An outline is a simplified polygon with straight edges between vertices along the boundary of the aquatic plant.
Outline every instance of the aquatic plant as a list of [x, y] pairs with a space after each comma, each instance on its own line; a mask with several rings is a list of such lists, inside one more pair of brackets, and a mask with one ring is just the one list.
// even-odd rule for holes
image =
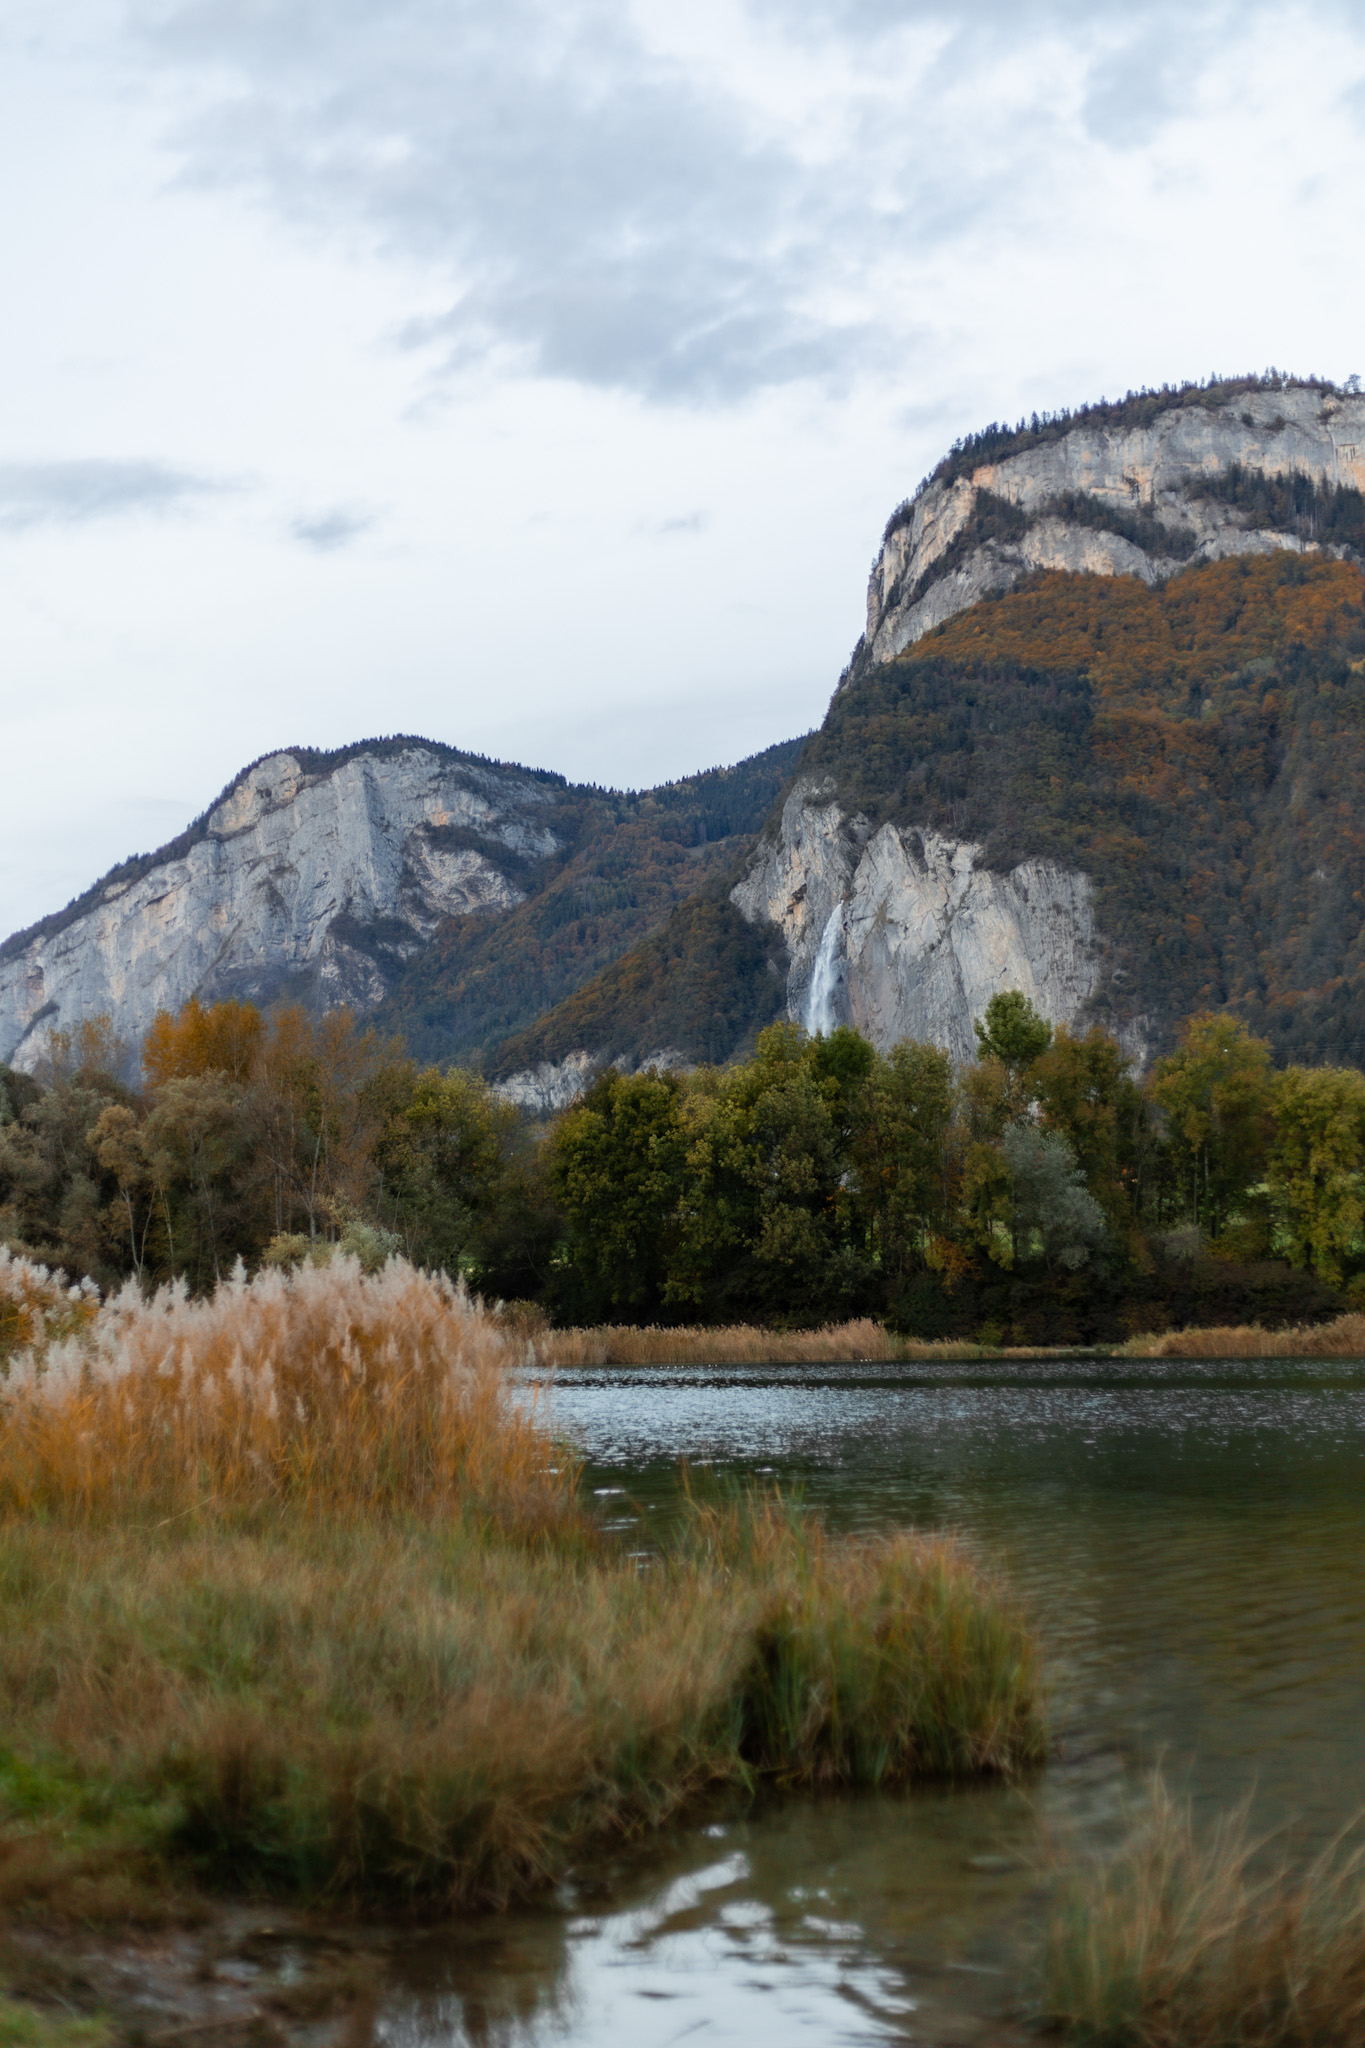
[[1340, 1840], [1301, 1872], [1267, 1859], [1267, 1844], [1253, 1839], [1244, 1806], [1200, 1836], [1186, 1807], [1174, 1801], [1159, 1779], [1126, 1845], [1110, 1864], [1077, 1872], [1063, 1885], [1046, 1932], [1040, 1972], [1039, 2018], [1092, 2048], [1356, 2048], [1365, 2035], [1365, 1844]]

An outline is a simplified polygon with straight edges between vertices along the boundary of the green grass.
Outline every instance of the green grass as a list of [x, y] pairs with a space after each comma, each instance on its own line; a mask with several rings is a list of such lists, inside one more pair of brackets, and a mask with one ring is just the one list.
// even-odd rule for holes
[[0, 1763], [0, 1903], [97, 1913], [101, 1883], [136, 1911], [135, 1888], [181, 1883], [304, 1898], [344, 1896], [404, 1905], [496, 1903], [537, 1888], [583, 1850], [660, 1824], [705, 1795], [748, 1796], [761, 1786], [882, 1785], [1019, 1770], [1040, 1758], [1043, 1742], [1033, 1647], [1004, 1595], [953, 1547], [908, 1537], [837, 1545], [770, 1503], [724, 1515], [697, 1510], [676, 1547], [647, 1568], [607, 1550], [505, 1543], [479, 1530], [359, 1519], [327, 1524], [276, 1511], [196, 1530], [0, 1529], [0, 1704], [11, 1741]]
[[107, 2022], [97, 2018], [41, 2010], [0, 1995], [0, 2048], [106, 2048], [111, 2039], [111, 2027]]

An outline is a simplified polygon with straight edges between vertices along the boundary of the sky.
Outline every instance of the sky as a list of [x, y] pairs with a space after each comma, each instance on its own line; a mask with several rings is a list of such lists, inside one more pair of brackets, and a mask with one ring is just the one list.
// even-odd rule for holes
[[39, 0], [0, 3], [0, 545], [0, 934], [58, 908], [115, 862], [170, 838], [261, 753], [404, 731], [618, 788], [645, 786], [739, 757], [816, 725], [863, 624], [866, 575], [886, 517], [962, 432], [1149, 384], [1276, 367], [1341, 379], [1365, 369], [1358, 199], [1365, 186], [1365, 11], [1356, 0], [686, 0]]

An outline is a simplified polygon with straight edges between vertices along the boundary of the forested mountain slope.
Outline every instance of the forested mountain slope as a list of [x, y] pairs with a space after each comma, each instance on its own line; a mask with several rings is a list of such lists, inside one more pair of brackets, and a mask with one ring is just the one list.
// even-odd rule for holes
[[[467, 1059], [537, 1019], [665, 920], [671, 908], [704, 892], [721, 893], [798, 760], [805, 739], [786, 741], [736, 765], [636, 794], [565, 789], [555, 809], [556, 830], [564, 832], [564, 852], [506, 915], [491, 919], [475, 911], [446, 919], [394, 980], [390, 994], [374, 1015], [381, 1026], [398, 1028], [417, 1055], [435, 1060]], [[679, 1034], [665, 1031], [647, 1050], [669, 1048]]]
[[[1233, 1005], [1286, 1056], [1365, 1062], [1365, 577], [1356, 565], [1282, 551], [1194, 567], [1154, 589], [1133, 578], [1044, 572], [952, 619], [887, 663], [864, 662], [840, 691], [732, 892], [753, 933], [735, 989], [726, 1044], [713, 1008], [698, 1011], [693, 1035], [664, 1036], [661, 1019], [680, 1010], [674, 984], [698, 973], [692, 907], [498, 1054], [498, 1070], [565, 1058], [577, 1048], [628, 1056], [665, 1042], [694, 1058], [726, 1056], [780, 1008], [818, 1027], [851, 1021], [881, 1044], [917, 1035], [969, 1051], [971, 1022], [996, 986], [1019, 986], [1059, 1021], [1108, 1024], [1140, 1059], [1165, 1047], [1177, 1021], [1200, 1007]], [[712, 905], [706, 927], [710, 950], [724, 907]], [[785, 988], [762, 972], [780, 961]]]

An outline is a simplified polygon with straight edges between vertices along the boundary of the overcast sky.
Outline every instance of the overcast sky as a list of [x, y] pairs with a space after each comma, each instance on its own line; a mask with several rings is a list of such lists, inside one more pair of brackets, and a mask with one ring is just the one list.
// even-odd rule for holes
[[261, 752], [406, 730], [594, 781], [637, 787], [740, 756], [816, 723], [862, 624], [866, 572], [886, 515], [963, 430], [1143, 384], [1275, 365], [1342, 378], [1365, 367], [1359, 197], [1365, 189], [1365, 10], [1354, 0], [1298, 6], [1189, 0], [91, 0], [0, 0], [0, 736], [0, 932], [54, 909], [116, 860], [167, 839]]

